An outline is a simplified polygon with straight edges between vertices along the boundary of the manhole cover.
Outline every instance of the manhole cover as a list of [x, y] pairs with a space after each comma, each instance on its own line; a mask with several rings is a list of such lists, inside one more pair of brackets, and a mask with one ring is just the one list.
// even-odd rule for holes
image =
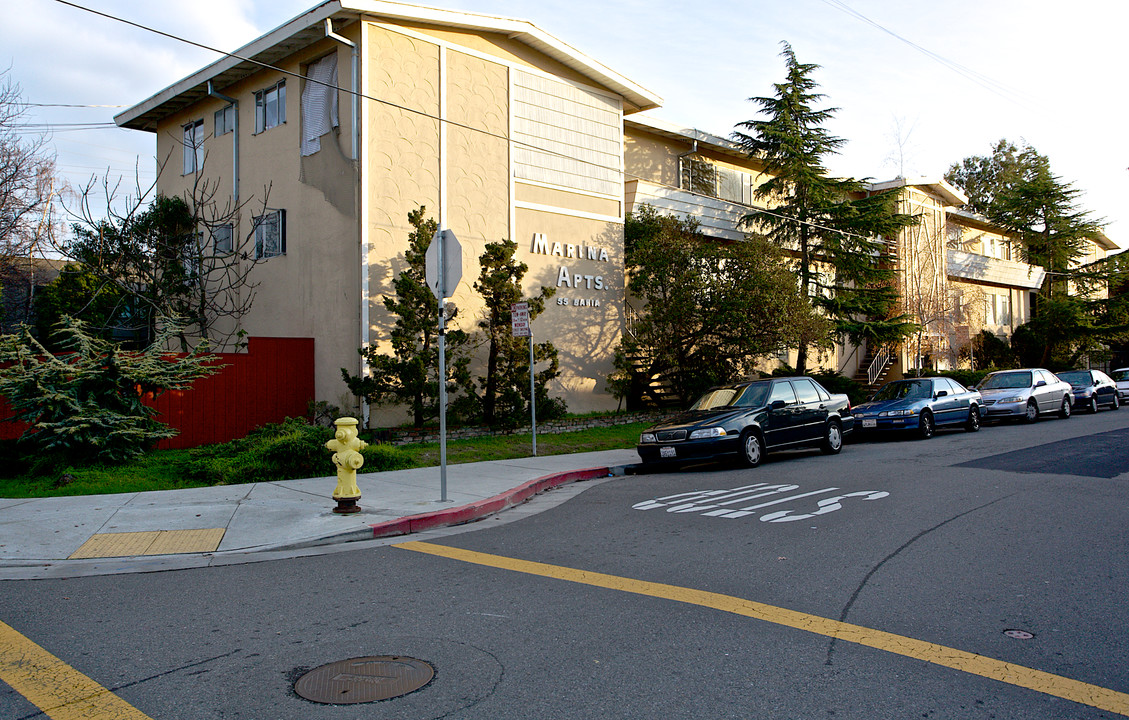
[[1031, 633], [1023, 630], [1011, 629], [1004, 631], [1003, 635], [1016, 639], [1031, 639], [1035, 636]]
[[314, 702], [330, 704], [347, 704], [371, 702], [393, 698], [412, 692], [426, 685], [434, 676], [434, 669], [430, 664], [414, 658], [394, 656], [371, 656], [334, 662], [319, 667], [303, 675], [295, 684], [294, 689], [299, 696]]

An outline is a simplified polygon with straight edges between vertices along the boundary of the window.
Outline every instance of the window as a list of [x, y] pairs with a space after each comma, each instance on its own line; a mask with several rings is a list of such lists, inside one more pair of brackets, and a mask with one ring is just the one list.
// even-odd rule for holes
[[282, 124], [286, 122], [286, 102], [285, 81], [280, 81], [275, 85], [255, 93], [255, 132], [259, 133]]
[[255, 240], [256, 246], [256, 259], [263, 259], [284, 255], [286, 251], [285, 222], [285, 210], [270, 210], [265, 215], [254, 217]]
[[778, 400], [784, 400], [786, 405], [792, 405], [796, 403], [796, 399], [791, 384], [786, 381], [781, 381], [774, 384], [769, 399], [769, 405]]
[[235, 109], [234, 105], [230, 104], [219, 110], [214, 113], [214, 131], [213, 136], [217, 137], [234, 131], [235, 115]]
[[213, 254], [220, 255], [230, 254], [233, 250], [233, 227], [229, 223], [211, 228], [211, 234], [213, 241]]
[[717, 176], [714, 164], [686, 156], [681, 162], [681, 189], [713, 197], [717, 197]]
[[187, 175], [195, 173], [202, 168], [204, 159], [204, 139], [203, 120], [199, 119], [184, 126], [183, 147], [183, 174]]
[[685, 157], [680, 160], [680, 189], [734, 203], [751, 204], [753, 199], [752, 177], [747, 173], [734, 169], [714, 164], [708, 161], [690, 157]]
[[819, 395], [814, 384], [809, 380], [805, 379], [802, 379], [791, 382], [796, 393], [799, 402], [803, 404], [819, 402]]

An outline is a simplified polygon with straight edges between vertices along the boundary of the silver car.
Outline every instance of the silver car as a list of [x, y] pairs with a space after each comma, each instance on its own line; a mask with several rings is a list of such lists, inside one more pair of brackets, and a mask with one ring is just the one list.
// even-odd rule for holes
[[985, 377], [977, 387], [982, 394], [985, 419], [992, 420], [1015, 418], [1030, 422], [1036, 421], [1040, 415], [1057, 412], [1064, 419], [1071, 416], [1073, 391], [1071, 385], [1058, 379], [1054, 374], [1044, 369], [1019, 369], [994, 372]]
[[1122, 368], [1113, 371], [1111, 374], [1117, 388], [1120, 402], [1123, 404], [1129, 402], [1129, 368]]

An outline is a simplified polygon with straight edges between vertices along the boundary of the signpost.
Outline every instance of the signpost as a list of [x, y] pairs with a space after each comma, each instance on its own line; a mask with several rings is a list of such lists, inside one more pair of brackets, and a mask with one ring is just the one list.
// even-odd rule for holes
[[445, 300], [453, 295], [462, 275], [462, 259], [461, 246], [454, 233], [448, 229], [439, 229], [434, 235], [425, 253], [425, 277], [426, 283], [438, 300], [438, 331], [440, 427], [441, 502], [447, 502], [446, 453], [446, 403], [445, 323], [446, 317]]
[[534, 347], [530, 321], [530, 315], [528, 302], [511, 303], [512, 332], [514, 337], [529, 337], [529, 368], [530, 380], [532, 455], [537, 457], [535, 377], [534, 372]]

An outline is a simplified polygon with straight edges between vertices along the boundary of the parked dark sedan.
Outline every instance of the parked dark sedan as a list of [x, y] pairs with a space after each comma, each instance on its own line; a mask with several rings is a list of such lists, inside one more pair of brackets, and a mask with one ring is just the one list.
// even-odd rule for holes
[[1101, 405], [1106, 405], [1116, 411], [1120, 405], [1118, 387], [1114, 380], [1104, 373], [1096, 370], [1074, 370], [1056, 373], [1059, 379], [1071, 385], [1073, 394], [1073, 404], [1076, 409], [1085, 409], [1095, 414]]
[[982, 402], [980, 392], [966, 388], [949, 378], [935, 377], [898, 380], [884, 384], [868, 401], [857, 406], [853, 410], [859, 431], [904, 430], [915, 431], [918, 436], [926, 439], [933, 436], [937, 428], [948, 426], [961, 426], [971, 433], [980, 429]]
[[688, 410], [650, 428], [641, 435], [637, 450], [644, 463], [672, 463], [737, 456], [749, 467], [758, 466], [767, 451], [818, 445], [824, 453], [835, 454], [841, 450], [844, 437], [855, 425], [847, 395], [830, 393], [814, 380], [807, 377], [765, 379], [716, 387], [704, 394]]

